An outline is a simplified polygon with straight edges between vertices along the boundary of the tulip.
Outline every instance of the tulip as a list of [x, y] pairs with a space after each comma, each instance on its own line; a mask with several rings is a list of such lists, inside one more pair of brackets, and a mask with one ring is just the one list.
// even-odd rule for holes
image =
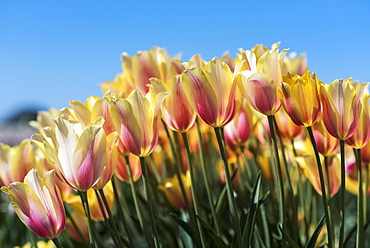
[[280, 99], [278, 97], [278, 89], [272, 78], [265, 74], [261, 73], [255, 73], [248, 77], [243, 71], [242, 73], [243, 83], [239, 83], [239, 88], [249, 104], [256, 110], [261, 113], [268, 116], [272, 116], [280, 109], [281, 105]]
[[[115, 172], [115, 175], [122, 181], [129, 182], [129, 172], [127, 171], [127, 167], [124, 155], [119, 154], [118, 157], [117, 164]], [[140, 177], [142, 173], [141, 167], [140, 164], [140, 159], [136, 156], [130, 155], [129, 158], [130, 163], [129, 165], [131, 169], [132, 173], [133, 181], [137, 181]]]
[[85, 214], [83, 212], [77, 210], [75, 211], [71, 211], [69, 218], [67, 218], [66, 225], [66, 229], [68, 236], [80, 243], [82, 243], [86, 241], [84, 240], [89, 240], [88, 232], [87, 221]]
[[71, 187], [80, 191], [86, 191], [96, 184], [103, 172], [107, 162], [106, 143], [106, 135], [102, 127], [103, 120], [99, 118], [96, 123], [85, 128], [82, 128], [80, 123], [74, 124], [59, 117], [55, 119], [56, 126], [55, 129], [55, 140], [53, 140], [48, 137], [42, 136], [39, 134], [35, 134], [32, 139], [50, 160], [61, 175], [65, 182], [69, 184]]
[[325, 127], [321, 118], [313, 125], [313, 133], [319, 153], [323, 155], [328, 157], [332, 155], [337, 154], [339, 151], [339, 141], [328, 133], [325, 128]]
[[167, 94], [162, 92], [155, 96], [150, 97], [150, 95], [145, 96], [137, 90], [134, 90], [127, 98], [123, 98], [116, 100], [112, 100], [112, 117], [114, 125], [119, 135], [121, 140], [128, 151], [139, 157], [144, 157], [152, 153], [158, 142], [158, 119], [157, 117], [159, 109]]
[[307, 71], [302, 77], [295, 75], [288, 74], [288, 76], [284, 77], [284, 82], [282, 82], [281, 87], [279, 92], [281, 101], [284, 109], [288, 114], [294, 123], [299, 126], [304, 126], [306, 127], [311, 126], [317, 121], [320, 116], [321, 112], [321, 107], [319, 91], [320, 89], [320, 83], [316, 75], [314, 74], [310, 77], [310, 71]]
[[[345, 140], [352, 136], [355, 132], [358, 125], [360, 101], [361, 96], [364, 91], [366, 85], [364, 84], [355, 87], [351, 79], [339, 79], [334, 81], [329, 85], [324, 85], [321, 90], [323, 113], [323, 121], [329, 133], [340, 141], [341, 165], [341, 217], [342, 215], [339, 242], [339, 247], [342, 248], [344, 240], [345, 206], [345, 157], [344, 144]], [[358, 222], [358, 229], [362, 225]], [[358, 230], [358, 235], [363, 231]]]
[[[319, 179], [319, 172], [317, 167], [315, 164], [315, 159], [313, 155], [307, 155], [303, 157], [297, 157], [296, 160], [301, 169], [303, 173], [310, 182], [314, 188], [317, 193], [321, 195], [323, 194], [322, 190], [322, 186]], [[329, 179], [330, 183], [330, 192], [325, 192], [331, 196], [335, 195], [338, 191], [340, 187], [340, 167], [339, 158], [335, 155], [328, 158], [328, 171], [326, 171], [324, 167], [322, 168], [325, 176], [325, 185], [327, 185], [326, 178], [330, 178]], [[328, 191], [328, 190], [325, 186], [325, 190]]]
[[208, 62], [203, 71], [201, 68], [194, 68], [185, 70], [181, 75], [183, 88], [190, 105], [202, 120], [209, 125], [215, 127], [222, 127], [233, 119], [235, 100], [235, 82], [234, 77], [228, 65], [219, 59], [215, 58]]
[[24, 183], [18, 182], [12, 183], [7, 187], [2, 187], [1, 190], [9, 195], [14, 209], [21, 221], [31, 230], [38, 235], [44, 238], [53, 240], [59, 236], [64, 229], [66, 224], [66, 218], [63, 204], [59, 190], [55, 184], [55, 174], [53, 170], [48, 172], [44, 178], [40, 177], [35, 169], [31, 169], [24, 179]]
[[31, 140], [24, 140], [17, 146], [11, 147], [5, 144], [0, 143], [0, 186], [3, 185], [7, 186], [13, 182], [22, 182], [28, 171], [32, 169], [36, 164], [36, 155], [35, 150], [30, 141]]
[[225, 125], [224, 130], [224, 134], [226, 143], [234, 150], [240, 147], [245, 145], [249, 138], [254, 126], [253, 119], [253, 114], [251, 109], [249, 105], [246, 101], [242, 101], [241, 105], [235, 116], [232, 121]]
[[347, 139], [346, 138], [346, 143], [352, 147], [356, 149], [360, 149], [364, 147], [368, 142], [370, 138], [370, 130], [369, 126], [370, 120], [369, 106], [369, 102], [370, 96], [366, 94], [361, 100], [359, 104], [359, 113], [358, 124], [356, 129], [353, 135]]
[[[168, 200], [171, 204], [172, 205], [178, 209], [182, 209], [185, 210], [186, 206], [184, 198], [181, 190], [178, 178], [175, 175], [174, 177], [164, 180], [162, 184], [158, 186], [165, 194]], [[185, 177], [185, 175], [181, 173], [181, 179], [184, 185], [187, 197], [190, 201], [190, 204], [192, 204], [192, 199], [190, 177], [188, 173]]]
[[157, 94], [161, 92], [166, 92], [170, 93], [166, 98], [161, 106], [162, 114], [163, 119], [169, 128], [175, 131], [180, 132], [185, 132], [189, 130], [193, 125], [196, 118], [196, 114], [190, 105], [185, 95], [184, 90], [182, 84], [182, 77], [176, 76], [169, 81], [167, 86], [163, 81], [155, 78], [150, 79], [152, 86], [153, 91]]
[[[109, 208], [109, 210], [104, 209], [104, 213], [101, 208], [99, 204], [103, 202], [102, 201], [100, 194], [98, 200], [97, 195], [94, 191], [94, 189], [89, 189], [87, 192], [86, 190], [89, 204], [89, 208], [91, 216], [91, 219], [97, 221], [101, 221], [108, 217], [108, 211], [112, 212], [114, 200], [113, 188], [111, 182], [108, 182], [104, 188], [101, 190], [103, 190], [107, 200]], [[78, 195], [74, 195], [67, 199], [66, 198], [66, 202], [75, 209], [75, 210], [81, 212], [79, 213], [84, 213], [84, 207]]]
[[303, 127], [299, 126], [294, 123], [286, 112], [286, 111], [281, 110], [277, 112], [276, 111], [275, 117], [277, 124], [277, 125], [282, 136], [290, 140], [293, 140], [302, 134], [303, 134]]
[[359, 106], [360, 97], [364, 89], [365, 85], [361, 85], [355, 89], [353, 84], [351, 84], [351, 79], [341, 80], [343, 79], [339, 79], [332, 82], [332, 83], [321, 88], [322, 103], [323, 111], [323, 120], [328, 132], [337, 139], [341, 140], [345, 140], [354, 134], [358, 124]]

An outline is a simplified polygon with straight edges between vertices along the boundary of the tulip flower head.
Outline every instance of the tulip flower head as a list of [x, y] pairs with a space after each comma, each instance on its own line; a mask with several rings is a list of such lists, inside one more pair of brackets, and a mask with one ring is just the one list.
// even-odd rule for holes
[[32, 138], [34, 141], [50, 160], [61, 175], [65, 182], [69, 184], [71, 187], [80, 191], [86, 191], [93, 186], [94, 186], [102, 174], [107, 163], [106, 140], [106, 135], [102, 127], [104, 120], [99, 117], [94, 125], [83, 128], [80, 123], [72, 123], [59, 117], [55, 119], [56, 126], [55, 129], [55, 140], [36, 134]]
[[161, 105], [167, 95], [167, 93], [162, 92], [155, 96], [148, 94], [145, 96], [137, 90], [134, 90], [128, 97], [115, 100], [112, 100], [112, 120], [122, 142], [127, 149], [129, 151], [135, 155], [140, 157], [144, 157], [150, 154], [155, 148], [158, 142], [158, 112]]
[[356, 89], [351, 82], [351, 79], [342, 80], [341, 78], [332, 82], [331, 84], [321, 87], [321, 91], [323, 112], [323, 121], [329, 133], [336, 138], [340, 140], [345, 140], [352, 136], [356, 129], [358, 124], [359, 107], [359, 103], [361, 95], [365, 89], [364, 85], [359, 85]]
[[155, 93], [166, 92], [170, 93], [166, 98], [161, 106], [162, 114], [163, 119], [170, 129], [179, 132], [185, 132], [189, 130], [193, 125], [196, 118], [196, 114], [190, 105], [186, 97], [182, 84], [182, 77], [176, 76], [169, 81], [167, 86], [163, 81], [155, 78], [150, 79], [151, 83], [151, 88]]
[[12, 183], [7, 187], [2, 187], [1, 190], [9, 195], [14, 209], [20, 219], [28, 228], [41, 237], [48, 239], [53, 239], [59, 236], [64, 229], [66, 224], [66, 219], [63, 202], [59, 190], [55, 184], [55, 174], [53, 170], [48, 172], [44, 178], [40, 177], [35, 169], [31, 169], [24, 179], [24, 183], [18, 182]]
[[242, 83], [239, 83], [239, 88], [249, 104], [256, 110], [261, 113], [268, 116], [272, 116], [280, 109], [281, 105], [280, 99], [278, 97], [278, 89], [272, 78], [267, 75], [263, 73], [254, 73], [249, 77], [242, 71]]
[[281, 87], [279, 92], [281, 101], [284, 109], [288, 114], [294, 123], [299, 126], [304, 126], [306, 127], [311, 126], [317, 121], [320, 116], [321, 112], [321, 105], [319, 92], [320, 86], [319, 80], [315, 74], [310, 77], [310, 71], [308, 71], [302, 76], [289, 74], [284, 78], [284, 82], [282, 82]]
[[235, 98], [235, 79], [228, 65], [224, 62], [217, 58], [214, 58], [206, 64], [204, 70], [197, 68], [193, 68], [183, 71], [182, 76], [183, 88], [190, 105], [202, 120], [207, 124], [214, 127], [222, 127], [232, 120], [234, 114]]

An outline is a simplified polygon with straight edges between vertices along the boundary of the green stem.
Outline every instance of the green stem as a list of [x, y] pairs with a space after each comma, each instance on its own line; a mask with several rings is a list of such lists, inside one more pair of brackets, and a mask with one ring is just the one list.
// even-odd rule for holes
[[181, 159], [175, 151], [175, 146], [170, 134], [167, 126], [163, 120], [162, 120], [165, 131], [169, 141], [172, 155], [174, 162], [174, 166], [175, 172], [179, 182], [181, 193], [182, 193], [185, 204], [186, 207], [190, 214], [192, 221], [195, 221], [195, 219], [193, 211], [191, 210], [187, 195], [185, 190], [184, 183], [183, 183], [179, 167], [180, 164], [179, 161]]
[[365, 245], [364, 226], [364, 221], [363, 190], [362, 166], [361, 151], [361, 149], [355, 149], [356, 154], [357, 152], [356, 161], [358, 180], [358, 185], [357, 206], [357, 227], [356, 246], [357, 248], [366, 247]]
[[[113, 230], [112, 235], [114, 236], [113, 239], [118, 247], [123, 247], [123, 242], [122, 244], [121, 238], [118, 231], [116, 224], [113, 217], [107, 200], [104, 192], [103, 189], [99, 189], [98, 191], [102, 200], [106, 211], [107, 211], [108, 215], [108, 219]], [[124, 222], [126, 222], [124, 216], [122, 220]], [[117, 199], [118, 201], [118, 198]]]
[[319, 173], [320, 183], [322, 191], [322, 197], [326, 219], [326, 223], [328, 236], [328, 246], [329, 248], [333, 247], [332, 225], [330, 218], [328, 204], [325, 187], [325, 184], [323, 172], [320, 158], [316, 142], [313, 133], [311, 125], [310, 127], [306, 127], [307, 131], [308, 131], [311, 142], [314, 149], [315, 156]]
[[368, 214], [367, 211], [368, 211], [367, 207], [368, 203], [368, 199], [367, 194], [368, 196], [369, 180], [369, 164], [366, 164], [365, 167], [365, 185], [364, 194], [365, 192], [364, 199], [364, 219], [366, 222]]
[[197, 135], [199, 148], [199, 152], [203, 179], [205, 183], [206, 192], [210, 203], [211, 212], [214, 223], [215, 228], [218, 235], [220, 235], [220, 231], [219, 224], [217, 220], [216, 214], [215, 210], [213, 197], [209, 186], [208, 171], [207, 173], [205, 162], [203, 148], [203, 142], [199, 124], [197, 119], [196, 121]]
[[126, 218], [122, 208], [120, 199], [122, 199], [119, 196], [115, 178], [114, 174], [111, 179], [111, 181], [113, 189], [114, 196], [116, 200], [115, 200], [117, 211], [119, 218], [120, 219], [122, 220], [124, 228], [125, 228], [130, 243], [130, 247], [134, 248], [135, 247], [130, 227], [127, 224]]
[[138, 221], [139, 219], [140, 226], [147, 240], [148, 244], [150, 247], [154, 247], [153, 241], [150, 236], [146, 222], [143, 216], [143, 214], [140, 206], [138, 200], [135, 184], [133, 178], [132, 171], [130, 165], [129, 157], [128, 156], [124, 156], [127, 170], [129, 177], [129, 181], [132, 195], [134, 203], [135, 208], [137, 213]]
[[226, 152], [226, 148], [224, 144], [224, 140], [221, 128], [219, 127], [214, 127], [214, 129], [217, 139], [219, 147], [221, 153], [221, 157], [223, 162], [225, 175], [227, 192], [230, 209], [232, 220], [236, 233], [237, 240], [239, 248], [240, 247], [244, 247], [242, 239], [242, 234], [237, 211], [236, 204], [234, 196], [234, 192], [228, 166], [228, 161]]
[[147, 169], [145, 163], [145, 159], [144, 157], [140, 157], [140, 161], [142, 170], [142, 176], [144, 189], [146, 196], [148, 202], [149, 214], [150, 219], [153, 233], [154, 245], [157, 248], [159, 247], [158, 239], [158, 235], [155, 221], [153, 209], [153, 205], [151, 196], [150, 191], [150, 186], [148, 183], [148, 174]]
[[329, 208], [328, 211], [329, 216], [327, 216], [327, 221], [331, 223], [331, 230], [333, 243], [335, 239], [335, 235], [333, 221], [333, 217], [331, 201], [331, 189], [330, 185], [329, 168], [329, 161], [327, 156], [324, 156], [324, 163], [326, 174], [325, 172], [326, 180], [326, 192], [328, 193], [327, 197], [328, 207]]
[[87, 220], [89, 237], [90, 243], [90, 248], [92, 248], [96, 247], [95, 238], [93, 228], [93, 223], [91, 217], [88, 201], [87, 192], [85, 191], [78, 191], [84, 208]]
[[275, 128], [276, 133], [281, 151], [282, 158], [284, 167], [285, 176], [287, 180], [288, 184], [289, 194], [288, 194], [291, 206], [292, 206], [292, 228], [293, 238], [295, 241], [299, 241], [299, 237], [298, 230], [299, 232], [298, 223], [298, 212], [297, 205], [293, 189], [288, 164], [285, 153], [285, 146], [284, 146], [280, 131], [279, 130], [276, 119], [274, 116], [272, 116]]
[[344, 140], [340, 140], [340, 146], [341, 166], [341, 184], [340, 188], [341, 194], [340, 193], [341, 203], [340, 209], [341, 213], [341, 224], [340, 228], [339, 245], [340, 248], [343, 248], [344, 236], [345, 216], [345, 142]]
[[[194, 175], [194, 170], [190, 155], [190, 149], [189, 144], [186, 133], [181, 133], [184, 143], [187, 161], [188, 161], [188, 165], [190, 174], [191, 186], [191, 192], [192, 192], [194, 208], [196, 216], [200, 216], [199, 213], [199, 208], [197, 195], [195, 193], [195, 184], [196, 186]], [[199, 233], [201, 244], [202, 247], [206, 247], [205, 243], [203, 230], [200, 222], [198, 218], [197, 217], [196, 225]]]
[[52, 239], [53, 242], [57, 248], [63, 248], [63, 246], [62, 246], [57, 238]]
[[[285, 200], [284, 188], [282, 170], [280, 162], [277, 143], [275, 134], [274, 121], [274, 116], [267, 116], [268, 118], [269, 125], [273, 147], [275, 159], [275, 164], [278, 176], [278, 180], [279, 198], [279, 224], [282, 226], [283, 230], [287, 230], [285, 228], [285, 215], [286, 217]], [[282, 241], [283, 245], [285, 244], [284, 240], [283, 242]]]

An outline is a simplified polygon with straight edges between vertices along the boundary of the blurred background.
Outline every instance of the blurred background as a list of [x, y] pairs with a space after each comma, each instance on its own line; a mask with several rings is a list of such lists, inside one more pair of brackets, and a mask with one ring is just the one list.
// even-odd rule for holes
[[369, 46], [370, 3], [365, 1], [311, 1], [307, 2], [285, 1], [196, 1], [179, 2], [175, 1], [84, 1], [28, 1], [24, 0], [12, 1], [0, 0], [0, 142], [16, 143], [34, 131], [27, 126], [28, 121], [35, 118], [36, 111], [57, 108], [68, 107], [68, 101], [73, 100], [83, 101], [91, 95], [103, 96], [98, 85], [105, 81], [113, 81], [115, 75], [121, 72], [120, 54], [125, 51], [132, 57], [138, 50], [148, 50], [154, 46], [164, 47], [171, 55], [182, 54], [182, 59], [186, 60], [195, 54], [200, 54], [207, 60], [228, 50], [234, 58], [238, 48], [249, 49], [261, 43], [268, 47], [277, 42], [281, 42], [280, 48], [289, 48], [290, 52], [307, 53], [309, 68], [317, 74], [322, 81], [329, 83], [335, 79], [352, 77], [362, 83], [370, 81], [370, 52]]

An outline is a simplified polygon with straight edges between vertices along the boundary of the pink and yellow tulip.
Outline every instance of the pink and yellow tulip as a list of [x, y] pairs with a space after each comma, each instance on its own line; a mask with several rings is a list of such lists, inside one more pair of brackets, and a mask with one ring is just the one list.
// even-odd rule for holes
[[162, 81], [158, 79], [154, 78], [150, 79], [153, 91], [157, 94], [161, 92], [166, 92], [170, 93], [164, 101], [161, 107], [162, 117], [165, 122], [169, 128], [175, 131], [180, 132], [185, 132], [189, 130], [193, 125], [196, 118], [196, 114], [190, 105], [187, 99], [183, 88], [182, 81], [182, 77], [176, 76], [169, 81], [168, 85]]
[[323, 113], [323, 121], [329, 133], [336, 138], [340, 140], [345, 140], [354, 134], [358, 124], [359, 108], [359, 101], [364, 89], [364, 85], [361, 85], [355, 89], [351, 79], [338, 79], [327, 85], [322, 85], [321, 90]]
[[154, 96], [149, 94], [145, 96], [137, 90], [134, 90], [128, 97], [115, 100], [112, 100], [112, 120], [122, 142], [128, 151], [139, 157], [144, 157], [152, 153], [158, 142], [158, 111], [163, 101], [166, 97], [167, 93], [162, 92]]
[[204, 70], [197, 68], [193, 68], [186, 70], [182, 73], [182, 82], [184, 91], [190, 105], [201, 119], [207, 124], [214, 127], [221, 127], [227, 124], [233, 118], [235, 101], [235, 85], [236, 87], [235, 79], [228, 65], [219, 59], [218, 58], [214, 58], [206, 64]]
[[37, 134], [33, 136], [33, 140], [49, 159], [60, 174], [64, 181], [70, 185], [71, 187], [80, 191], [86, 191], [96, 184], [103, 172], [107, 162], [106, 140], [107, 138], [102, 126], [104, 120], [100, 117], [96, 123], [85, 128], [81, 128], [81, 124], [72, 123], [59, 117], [55, 119], [56, 126], [55, 129], [55, 139], [53, 140], [50, 138]]
[[53, 239], [58, 237], [64, 229], [66, 224], [66, 218], [62, 199], [59, 190], [55, 184], [55, 175], [54, 171], [49, 171], [44, 178], [40, 178], [36, 170], [31, 169], [24, 179], [24, 183], [18, 182], [12, 183], [7, 187], [2, 187], [1, 190], [9, 195], [14, 209], [20, 219], [28, 228], [41, 237], [48, 239]]

